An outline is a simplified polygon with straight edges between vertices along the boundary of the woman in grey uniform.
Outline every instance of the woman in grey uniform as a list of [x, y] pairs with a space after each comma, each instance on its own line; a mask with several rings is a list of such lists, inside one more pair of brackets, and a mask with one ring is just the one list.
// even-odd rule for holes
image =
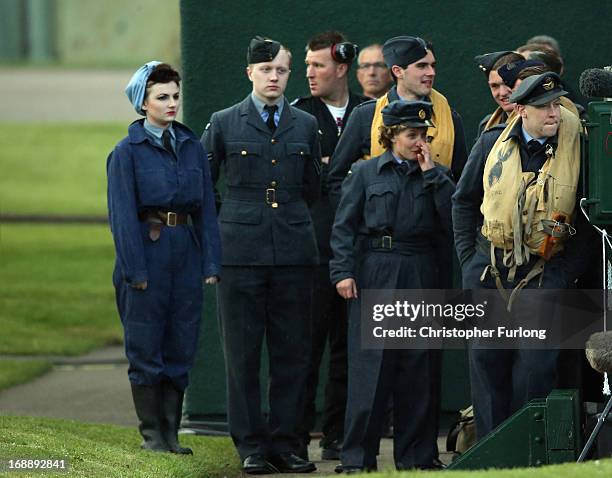
[[350, 301], [348, 343], [349, 379], [344, 441], [342, 452], [342, 472], [351, 473], [376, 469], [376, 456], [388, 401], [392, 395], [394, 404], [394, 461], [398, 469], [433, 468], [437, 459], [437, 419], [439, 394], [440, 350], [377, 350], [361, 348], [359, 292], [364, 289], [432, 289], [449, 287], [451, 278], [452, 232], [450, 205], [455, 186], [448, 169], [431, 161], [427, 140], [427, 128], [431, 126], [432, 106], [428, 102], [399, 100], [383, 108], [383, 124], [380, 140], [386, 151], [383, 155], [355, 164], [343, 184], [341, 201], [336, 215], [331, 241], [334, 257], [330, 264], [330, 274], [339, 294]]

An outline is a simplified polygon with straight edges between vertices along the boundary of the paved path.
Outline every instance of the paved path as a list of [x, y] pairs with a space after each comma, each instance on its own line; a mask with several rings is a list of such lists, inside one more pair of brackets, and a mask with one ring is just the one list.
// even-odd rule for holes
[[124, 89], [132, 74], [133, 70], [106, 70], [43, 68], [36, 67], [26, 68], [0, 67], [0, 89], [3, 93], [3, 104], [0, 110], [0, 121], [21, 122], [119, 122], [128, 123], [139, 117], [133, 109], [124, 93]]

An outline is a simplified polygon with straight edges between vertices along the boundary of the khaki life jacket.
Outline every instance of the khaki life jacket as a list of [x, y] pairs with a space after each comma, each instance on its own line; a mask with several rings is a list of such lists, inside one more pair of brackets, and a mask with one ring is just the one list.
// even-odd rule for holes
[[[427, 135], [430, 140], [430, 145], [431, 159], [436, 162], [450, 168], [452, 162], [455, 134], [451, 110], [446, 98], [433, 88], [429, 96], [433, 106], [433, 110], [432, 121], [436, 127], [427, 129]], [[369, 159], [383, 154], [385, 150], [379, 141], [380, 135], [380, 128], [383, 124], [382, 109], [389, 104], [388, 93], [377, 99], [375, 111], [371, 127], [371, 140], [370, 155], [362, 159]]]
[[558, 143], [556, 151], [551, 146], [547, 146], [547, 159], [538, 173], [522, 171], [520, 148], [516, 141], [507, 138], [520, 119], [518, 114], [510, 121], [495, 143], [486, 160], [483, 178], [484, 197], [481, 208], [484, 219], [481, 232], [491, 243], [491, 264], [484, 270], [481, 281], [490, 270], [502, 295], [508, 299], [503, 290], [495, 262], [495, 248], [504, 249], [503, 259], [504, 265], [509, 268], [508, 281], [513, 281], [517, 266], [528, 263], [532, 255], [540, 255], [540, 260], [514, 290], [508, 302], [509, 311], [513, 298], [532, 279], [543, 272], [546, 260], [563, 250], [563, 244], [572, 233], [571, 223], [573, 218], [580, 170], [580, 120], [571, 112], [561, 106], [561, 118], [558, 134]]

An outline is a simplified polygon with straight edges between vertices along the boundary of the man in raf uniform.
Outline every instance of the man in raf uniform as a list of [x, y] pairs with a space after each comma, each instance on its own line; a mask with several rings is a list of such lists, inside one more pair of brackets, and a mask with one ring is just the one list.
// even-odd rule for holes
[[[343, 435], [347, 380], [347, 361], [346, 338], [347, 332], [346, 305], [329, 280], [329, 261], [331, 257], [330, 238], [334, 217], [334, 209], [330, 202], [325, 186], [321, 196], [311, 209], [319, 250], [319, 266], [315, 275], [312, 314], [312, 356], [306, 391], [304, 420], [301, 427], [304, 443], [303, 457], [306, 457], [306, 445], [310, 442], [309, 433], [314, 427], [316, 419], [315, 399], [320, 365], [326, 342], [329, 342], [329, 368], [322, 425], [323, 436], [320, 443], [322, 450], [322, 459], [338, 459]], [[347, 76], [351, 65], [357, 53], [357, 47], [351, 43], [339, 32], [331, 31], [316, 35], [308, 42], [305, 61], [307, 69], [306, 74], [309, 84], [311, 95], [295, 100], [292, 105], [317, 117], [321, 137], [322, 175], [324, 186], [330, 158], [343, 131], [349, 116], [354, 107], [368, 99], [349, 91]]]
[[498, 52], [488, 53], [476, 56], [474, 60], [477, 64], [480, 70], [484, 72], [492, 97], [498, 106], [492, 114], [487, 114], [480, 122], [478, 126], [478, 137], [485, 130], [499, 124], [505, 124], [511, 114], [514, 110], [514, 104], [509, 102], [508, 99], [512, 92], [511, 88], [505, 84], [497, 70], [504, 65], [509, 63], [522, 61], [523, 57], [519, 54], [511, 51], [500, 51]]
[[[527, 77], [508, 100], [517, 104], [517, 116], [506, 125], [496, 126], [482, 133], [471, 153], [453, 199], [453, 223], [456, 248], [463, 272], [463, 288], [468, 289], [498, 289], [516, 316], [536, 320], [541, 314], [554, 315], [554, 302], [550, 299], [551, 289], [565, 289], [571, 287], [589, 260], [592, 229], [578, 210], [577, 204], [580, 168], [580, 122], [574, 114], [561, 107], [560, 97], [565, 93], [555, 72]], [[556, 369], [559, 350], [534, 350], [517, 347], [512, 350], [478, 349], [472, 342], [469, 347], [470, 375], [478, 438], [482, 438], [530, 399], [546, 397], [556, 384]], [[537, 300], [522, 300], [519, 291], [523, 289], [539, 289]], [[523, 217], [533, 218], [525, 223]]]
[[382, 154], [384, 151], [378, 140], [379, 136], [379, 128], [382, 124], [382, 109], [391, 102], [399, 99], [410, 100], [424, 100], [433, 104], [433, 122], [437, 127], [428, 129], [428, 134], [433, 160], [451, 169], [455, 179], [459, 178], [467, 157], [467, 153], [463, 128], [460, 116], [450, 107], [445, 97], [433, 88], [436, 66], [432, 45], [417, 37], [400, 36], [388, 40], [383, 46], [383, 55], [395, 81], [395, 85], [388, 93], [377, 100], [363, 103], [356, 108], [351, 116], [330, 163], [328, 183], [333, 204], [337, 205], [339, 200], [341, 185], [353, 163], [360, 159], [366, 159]]
[[[209, 156], [213, 181], [217, 181], [222, 167], [227, 188], [219, 216], [223, 253], [222, 259], [226, 272], [218, 290], [219, 312], [226, 364], [229, 428], [246, 473], [309, 472], [315, 470], [314, 464], [298, 457], [299, 442], [297, 427], [303, 408], [303, 399], [310, 355], [310, 326], [309, 317], [312, 270], [319, 263], [316, 239], [308, 207], [316, 202], [320, 194], [320, 150], [317, 124], [314, 117], [289, 105], [283, 96], [290, 72], [291, 53], [274, 40], [257, 37], [251, 41], [247, 55], [247, 74], [253, 85], [252, 93], [238, 104], [213, 114], [201, 140]], [[269, 365], [269, 417], [266, 421], [262, 413], [259, 377], [262, 343], [265, 336]]]

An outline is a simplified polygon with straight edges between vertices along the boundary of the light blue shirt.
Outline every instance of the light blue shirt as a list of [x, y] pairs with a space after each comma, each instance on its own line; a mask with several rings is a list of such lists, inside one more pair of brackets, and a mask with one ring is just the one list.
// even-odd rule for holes
[[[258, 98], [252, 92], [251, 98], [255, 106], [263, 121], [267, 122], [268, 117], [269, 113], [264, 108], [266, 104]], [[278, 101], [273, 104], [277, 106], [277, 111], [275, 112], [274, 119], [275, 125], [278, 126], [280, 118], [284, 104], [284, 96], [281, 96]]]
[[525, 130], [523, 126], [521, 126], [522, 134], [526, 144], [528, 144], [531, 140], [535, 139], [536, 140], [542, 145], [546, 142], [547, 138], [546, 137], [542, 138], [534, 138]]
[[[145, 131], [150, 138], [153, 142], [155, 144], [163, 148], [162, 135], [165, 129], [156, 126], [152, 124], [145, 118], [144, 123], [144, 127]], [[171, 123], [167, 128], [170, 133], [171, 139], [171, 143], [174, 151], [176, 151], [176, 142], [175, 133]]]

